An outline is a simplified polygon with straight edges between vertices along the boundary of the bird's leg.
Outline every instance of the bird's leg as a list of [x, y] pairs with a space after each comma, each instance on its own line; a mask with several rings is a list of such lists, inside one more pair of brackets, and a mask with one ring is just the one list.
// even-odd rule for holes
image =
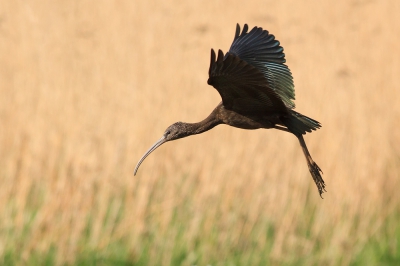
[[279, 125], [274, 125], [274, 128], [280, 130], [288, 132], [290, 132], [287, 128]]
[[[304, 155], [305, 155], [309, 170], [313, 178], [313, 179], [317, 186], [319, 193], [322, 199], [322, 192], [326, 192], [325, 187], [325, 183], [321, 175], [322, 171], [317, 164], [313, 161], [311, 156], [307, 148], [306, 144], [302, 135], [296, 135], [299, 141], [303, 151]], [[275, 125], [274, 128], [280, 130], [291, 133], [287, 128], [277, 125]]]
[[322, 199], [322, 193], [326, 192], [325, 187], [325, 183], [321, 175], [322, 171], [317, 164], [313, 161], [309, 152], [307, 148], [306, 144], [302, 135], [296, 135], [299, 141], [303, 151], [304, 155], [305, 155], [309, 170], [316, 184], [319, 191], [319, 193]]

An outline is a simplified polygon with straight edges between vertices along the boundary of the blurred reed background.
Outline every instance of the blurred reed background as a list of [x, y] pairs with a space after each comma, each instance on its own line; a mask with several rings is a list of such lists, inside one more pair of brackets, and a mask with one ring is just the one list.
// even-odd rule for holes
[[[0, 264], [95, 265], [398, 265], [400, 261], [400, 130], [399, 80], [400, 66], [400, 2], [371, 0], [333, 1], [176, 1], [3, 1], [0, 5]], [[323, 128], [305, 137], [312, 156], [323, 170], [328, 192], [320, 199], [295, 136], [272, 130], [249, 131], [220, 126], [206, 133], [163, 145], [142, 164], [137, 176], [133, 176], [134, 166], [142, 155], [162, 134], [167, 126], [177, 121], [195, 122], [205, 118], [220, 101], [218, 93], [207, 84], [210, 48], [228, 50], [233, 39], [236, 23], [262, 27], [274, 34], [284, 47], [288, 65], [293, 73], [296, 91], [296, 110], [321, 122]]]

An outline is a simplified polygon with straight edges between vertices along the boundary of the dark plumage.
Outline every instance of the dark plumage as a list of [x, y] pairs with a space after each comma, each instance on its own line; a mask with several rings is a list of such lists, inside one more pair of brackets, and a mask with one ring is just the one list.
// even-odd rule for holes
[[247, 23], [240, 34], [240, 25], [237, 25], [235, 37], [230, 49], [225, 55], [220, 49], [217, 56], [212, 48], [208, 84], [213, 86], [221, 95], [222, 101], [207, 118], [198, 123], [188, 123], [178, 122], [168, 127], [161, 139], [152, 146], [139, 161], [135, 169], [135, 175], [140, 165], [149, 154], [165, 142], [204, 132], [220, 124], [225, 124], [235, 127], [245, 129], [273, 128], [292, 133], [298, 138], [304, 154], [311, 174], [318, 188], [320, 195], [325, 191], [325, 184], [321, 175], [322, 171], [312, 159], [310, 155], [302, 135], [317, 129], [321, 127], [320, 123], [293, 110], [295, 106], [293, 101], [295, 97], [293, 80], [290, 70], [284, 63], [286, 62], [283, 49], [273, 35], [259, 27], [254, 27], [249, 33]]

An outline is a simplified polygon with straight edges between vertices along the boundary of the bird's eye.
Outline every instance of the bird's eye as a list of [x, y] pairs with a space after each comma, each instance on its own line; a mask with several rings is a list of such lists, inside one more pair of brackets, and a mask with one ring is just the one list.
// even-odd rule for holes
[[170, 131], [166, 131], [165, 134], [166, 136], [170, 134]]

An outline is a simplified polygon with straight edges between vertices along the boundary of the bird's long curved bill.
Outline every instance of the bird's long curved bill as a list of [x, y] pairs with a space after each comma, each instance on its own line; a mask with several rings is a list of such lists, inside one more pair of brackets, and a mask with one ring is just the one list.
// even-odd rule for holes
[[136, 166], [134, 171], [134, 175], [136, 175], [137, 172], [139, 167], [146, 157], [152, 152], [160, 146], [166, 142], [166, 140], [164, 136], [163, 136], [147, 151], [139, 161]]

